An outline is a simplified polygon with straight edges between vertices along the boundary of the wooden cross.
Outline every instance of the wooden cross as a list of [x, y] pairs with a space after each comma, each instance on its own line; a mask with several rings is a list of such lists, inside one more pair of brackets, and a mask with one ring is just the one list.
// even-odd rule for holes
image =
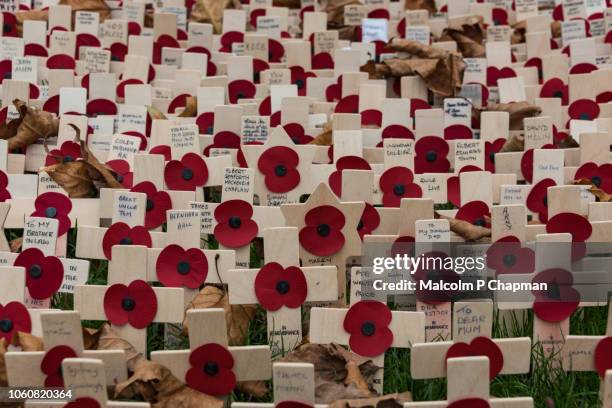
[[[113, 401], [108, 399], [107, 390], [108, 383], [105, 364], [102, 360], [93, 358], [67, 358], [62, 361], [61, 366], [65, 389], [71, 390], [72, 394], [71, 400], [82, 402], [93, 400], [97, 402], [101, 408], [147, 408], [151, 405], [146, 402]], [[65, 402], [57, 402], [28, 400], [24, 405], [29, 408], [60, 408], [65, 406]]]
[[[320, 183], [304, 204], [285, 204], [280, 206], [288, 226], [296, 226], [304, 236], [300, 239], [300, 259], [303, 265], [309, 266], [320, 265], [335, 265], [338, 269], [338, 299], [341, 303], [345, 303], [346, 271], [346, 259], [350, 256], [359, 255], [361, 244], [357, 229], [364, 207], [364, 202], [340, 202], [328, 185], [324, 183]], [[307, 233], [311, 231], [326, 240], [330, 237], [330, 233], [337, 237], [342, 236], [342, 246], [331, 251], [313, 246], [314, 242], [309, 242]], [[339, 219], [340, 212], [344, 219], [336, 231], [332, 231], [328, 223]], [[320, 219], [312, 219], [319, 212], [327, 213], [329, 219], [319, 225]]]
[[[310, 192], [309, 171], [311, 167], [316, 148], [312, 145], [295, 145], [285, 130], [281, 126], [277, 126], [269, 135], [263, 145], [244, 145], [243, 150], [247, 162], [251, 168], [258, 169], [255, 173], [255, 193], [258, 197], [261, 205], [277, 206], [286, 203], [298, 203], [301, 196]], [[287, 184], [285, 180], [291, 177], [295, 180], [293, 184]], [[299, 175], [299, 180], [294, 177], [296, 169]], [[293, 161], [297, 155], [295, 166]]]
[[447, 375], [448, 379], [447, 392], [447, 400], [434, 402], [411, 402], [404, 404], [404, 408], [445, 408], [456, 402], [464, 400], [466, 404], [470, 402], [476, 406], [479, 400], [483, 400], [489, 404], [492, 408], [532, 408], [534, 405], [533, 399], [529, 397], [511, 398], [493, 398], [490, 396], [488, 376], [489, 369], [489, 361], [487, 357], [462, 357], [449, 359], [447, 363]]
[[[294, 227], [272, 228], [263, 230], [265, 265], [260, 269], [236, 269], [228, 271], [227, 278], [230, 304], [261, 304], [267, 311], [267, 330], [272, 356], [280, 356], [296, 347], [302, 341], [302, 314], [301, 305], [307, 303], [335, 301], [338, 295], [336, 266], [314, 266], [300, 268], [298, 249], [298, 230]], [[296, 304], [295, 295], [303, 301]]]
[[37, 387], [47, 386], [56, 382], [55, 374], [61, 367], [55, 367], [55, 371], [48, 371], [52, 369], [46, 360], [55, 361], [59, 355], [63, 358], [74, 357], [92, 358], [101, 360], [106, 368], [106, 383], [115, 384], [127, 379], [126, 357], [124, 350], [84, 350], [81, 323], [79, 312], [75, 311], [60, 311], [54, 310], [41, 312], [40, 317], [42, 329], [42, 334], [45, 351], [37, 352], [17, 352], [9, 351], [5, 356], [8, 382], [11, 387], [22, 387], [26, 386]]
[[[110, 306], [114, 307], [114, 313], [126, 313], [130, 321], [134, 315], [129, 313], [136, 310], [138, 314], [155, 305], [138, 305], [134, 298], [134, 289], [130, 290], [116, 305], [107, 298], [110, 289], [128, 286], [147, 281], [147, 248], [143, 246], [135, 246], [117, 245], [112, 248], [113, 259], [108, 263], [108, 285], [79, 285], [75, 286], [74, 303], [74, 309], [79, 310], [83, 319], [88, 320], [110, 320], [106, 308]], [[182, 323], [184, 315], [184, 290], [180, 288], [151, 287], [151, 291], [156, 299], [157, 308], [150, 322]], [[132, 344], [136, 350], [142, 353], [146, 352], [146, 342], [147, 336], [146, 327], [142, 328], [134, 327], [133, 323], [124, 322], [123, 324], [111, 324], [120, 336]], [[144, 290], [144, 285], [141, 285], [140, 293]]]
[[[350, 346], [360, 339], [366, 342], [373, 334], [380, 338], [378, 331], [390, 333], [390, 341], [386, 348], [381, 348], [373, 351], [371, 340], [368, 346], [360, 346], [357, 352], [353, 346], [352, 351], [360, 355], [371, 357], [374, 363], [380, 368], [374, 380], [374, 387], [378, 392], [382, 392], [384, 369], [384, 354], [389, 347], [402, 348], [411, 348], [416, 344], [425, 342], [425, 314], [421, 312], [389, 311], [385, 303], [374, 300], [356, 302], [349, 308], [330, 308], [312, 307], [310, 318], [310, 342], [323, 344], [334, 343]], [[389, 315], [391, 321], [385, 321], [386, 327], [378, 326], [377, 322], [372, 322], [375, 313], [384, 313]], [[362, 310], [367, 312], [367, 316], [357, 316]], [[345, 328], [355, 326], [355, 330], [351, 329], [351, 333]]]
[[[191, 387], [207, 394], [220, 397], [230, 394], [236, 382], [241, 381], [268, 380], [272, 377], [270, 348], [266, 345], [239, 347], [228, 347], [225, 314], [224, 309], [189, 309], [186, 314], [189, 325], [190, 350], [155, 351], [151, 353], [151, 360], [158, 362], [169, 369], [178, 378], [185, 381]], [[217, 387], [209, 388], [213, 382]], [[221, 380], [223, 385], [218, 386]], [[229, 352], [230, 356], [225, 355]]]
[[273, 387], [274, 403], [235, 402], [231, 404], [231, 408], [271, 408], [281, 403], [299, 403], [314, 407], [320, 406], [315, 404], [315, 368], [313, 364], [307, 363], [285, 363], [277, 362], [272, 364], [273, 378]]

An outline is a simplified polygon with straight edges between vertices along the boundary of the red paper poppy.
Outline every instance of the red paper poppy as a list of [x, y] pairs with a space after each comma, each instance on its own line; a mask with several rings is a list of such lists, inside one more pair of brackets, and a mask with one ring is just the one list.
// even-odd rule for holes
[[284, 402], [277, 403], [274, 408], [313, 408], [313, 406], [308, 404], [300, 403], [302, 402], [290, 401], [282, 401]]
[[100, 40], [95, 36], [91, 34], [85, 33], [81, 33], [76, 35], [76, 48], [75, 57], [79, 59], [80, 53], [80, 47], [100, 47], [101, 45]]
[[209, 173], [205, 162], [201, 156], [195, 153], [187, 153], [179, 160], [171, 160], [166, 164], [164, 172], [164, 179], [167, 186], [172, 190], [195, 191], [196, 188], [204, 186], [208, 179]]
[[532, 291], [535, 297], [533, 305], [534, 314], [542, 320], [549, 322], [560, 322], [570, 317], [572, 313], [576, 310], [580, 302], [580, 294], [572, 287], [573, 283], [573, 276], [569, 271], [558, 268], [552, 268], [540, 272], [532, 279], [532, 283], [542, 284], [546, 284], [547, 290], [536, 290]]
[[326, 96], [326, 101], [328, 102], [332, 102], [339, 101], [342, 97], [342, 75], [341, 75], [337, 77], [336, 83], [332, 84], [327, 87], [325, 92]]
[[214, 134], [214, 112], [204, 112], [197, 117], [196, 122], [198, 126], [200, 134], [205, 134], [210, 135]]
[[[456, 292], [449, 290], [435, 290], [421, 289], [424, 285], [420, 282], [431, 282], [435, 285], [439, 283], [446, 285], [450, 285], [459, 282], [460, 278], [454, 270], [445, 268], [444, 261], [449, 255], [439, 251], [431, 251], [422, 255], [423, 261], [419, 267], [412, 276], [413, 280], [417, 283], [417, 289], [414, 294], [418, 300], [428, 304], [438, 304], [450, 301], [454, 296]], [[433, 266], [436, 268], [426, 267], [425, 263], [428, 266]]]
[[3, 25], [2, 36], [7, 37], [20, 37], [17, 29], [18, 23], [16, 15], [13, 13], [5, 11], [6, 12], [2, 12], [3, 20]]
[[166, 212], [172, 208], [172, 202], [168, 193], [164, 191], [158, 191], [154, 184], [148, 181], [143, 181], [131, 188], [130, 192], [145, 193], [147, 197], [146, 200], [145, 227], [149, 229], [157, 228], [166, 222]]
[[65, 141], [59, 149], [54, 149], [49, 152], [46, 157], [45, 162], [45, 166], [49, 166], [54, 164], [70, 162], [82, 158], [80, 145], [78, 143], [71, 141]]
[[72, 202], [66, 195], [54, 192], [47, 192], [38, 196], [35, 201], [35, 211], [30, 215], [34, 217], [44, 217], [57, 219], [59, 223], [58, 234], [60, 236], [66, 233], [71, 228], [71, 222], [69, 217], [72, 207]]
[[228, 131], [222, 131], [214, 135], [213, 143], [205, 148], [203, 152], [205, 156], [210, 156], [210, 150], [214, 148], [217, 149], [240, 149], [241, 141], [240, 136], [232, 132]]
[[[524, 152], [521, 158], [521, 171], [525, 180], [531, 183], [533, 178], [534, 149], [529, 149]], [[551, 144], [547, 144], [541, 147], [543, 149], [555, 149], [555, 146]]]
[[222, 35], [220, 39], [221, 47], [219, 50], [221, 52], [232, 53], [232, 47], [234, 43], [244, 43], [244, 33], [236, 31], [228, 31]]
[[73, 70], [76, 68], [76, 64], [75, 60], [72, 56], [65, 54], [57, 54], [48, 58], [46, 63], [46, 67], [50, 69], [60, 69]]
[[599, 69], [596, 65], [589, 63], [580, 63], [571, 67], [569, 73], [570, 75], [581, 74], [588, 74]]
[[574, 242], [584, 242], [592, 235], [592, 227], [589, 221], [583, 216], [573, 213], [559, 213], [551, 218], [548, 222], [546, 228], [547, 233], [570, 233], [572, 236]]
[[122, 326], [128, 324], [137, 329], [144, 329], [152, 322], [157, 312], [157, 300], [156, 295], [152, 288], [144, 280], [134, 280], [127, 286], [123, 284], [114, 284], [107, 289], [103, 299], [104, 311], [108, 321], [115, 325]]
[[311, 63], [312, 69], [320, 70], [323, 69], [333, 69], [335, 64], [333, 58], [329, 52], [321, 52], [312, 56]]
[[122, 43], [117, 42], [110, 45], [109, 49], [111, 53], [111, 61], [122, 62], [125, 60], [125, 57], [128, 53], [128, 47], [127, 45]]
[[596, 96], [596, 102], [599, 104], [603, 104], [607, 103], [612, 102], [612, 92], [610, 91], [606, 91], [601, 93]]
[[149, 154], [158, 154], [164, 156], [164, 160], [169, 162], [172, 158], [171, 157], [171, 150], [170, 146], [166, 145], [159, 145], [153, 147], [149, 150]]
[[14, 301], [15, 302], [10, 302], [5, 305], [0, 305], [0, 339], [5, 339], [5, 346], [11, 343], [13, 339], [13, 335], [19, 332], [30, 333], [32, 326], [31, 318], [27, 309], [22, 303]]
[[410, 108], [410, 115], [411, 117], [415, 117], [415, 112], [418, 110], [425, 110], [432, 109], [432, 106], [424, 100], [416, 98], [412, 98], [411, 100], [410, 98], [411, 103]]
[[490, 210], [487, 204], [482, 201], [470, 201], [460, 207], [455, 216], [456, 219], [466, 221], [474, 225], [489, 228], [491, 223], [486, 219], [490, 217]]
[[265, 16], [266, 14], [266, 9], [264, 8], [257, 8], [250, 11], [249, 20], [250, 25], [254, 27], [255, 28], [257, 28], [257, 18], [261, 16]]
[[116, 115], [118, 111], [117, 106], [113, 101], [106, 99], [96, 99], [88, 102], [86, 107], [86, 111], [88, 116], [111, 115]]
[[501, 149], [504, 145], [507, 139], [502, 138], [498, 138], [492, 142], [486, 141], [485, 144], [485, 170], [490, 172], [495, 173], [495, 156]]
[[186, 287], [192, 289], [197, 289], [205, 282], [208, 272], [208, 262], [204, 253], [198, 248], [190, 248], [186, 250], [177, 244], [172, 244], [165, 247], [160, 253], [157, 259], [156, 266], [156, 270], [158, 279], [165, 287]]
[[176, 112], [177, 109], [186, 107], [187, 102], [187, 98], [191, 96], [191, 95], [187, 93], [182, 93], [184, 94], [177, 95], [170, 103], [168, 107], [168, 113], [172, 114]]
[[254, 97], [256, 93], [256, 88], [254, 84], [250, 81], [246, 80], [236, 80], [228, 83], [228, 91], [229, 99], [230, 103], [234, 104], [238, 103], [238, 99], [250, 99]]
[[492, 380], [500, 373], [504, 365], [504, 357], [502, 352], [495, 342], [488, 338], [483, 336], [479, 336], [471, 340], [470, 343], [458, 342], [454, 343], [447, 351], [446, 356], [446, 360], [453, 358], [463, 357], [484, 356], [488, 357], [489, 361], [489, 379]]
[[547, 178], [540, 181], [532, 187], [530, 192], [527, 197], [526, 202], [527, 208], [531, 211], [538, 214], [539, 221], [546, 223], [548, 220], [547, 191], [549, 187], [556, 186], [555, 181], [549, 178]]
[[593, 120], [599, 117], [600, 111], [599, 105], [595, 101], [588, 99], [579, 99], [570, 104], [568, 108], [568, 113], [571, 119], [588, 120]]
[[129, 163], [125, 160], [119, 159], [114, 159], [116, 160], [111, 160], [105, 163], [109, 168], [115, 172], [115, 176], [118, 182], [122, 184], [126, 188], [131, 188], [133, 183], [133, 173], [130, 169]]
[[59, 113], [59, 94], [51, 97], [46, 100], [43, 105], [43, 110], [47, 112], [56, 114], [57, 116]]
[[489, 408], [491, 407], [488, 401], [480, 398], [467, 398], [465, 399], [457, 400], [449, 404], [446, 408]]
[[217, 396], [229, 395], [236, 385], [236, 378], [233, 372], [234, 362], [232, 354], [224, 347], [216, 343], [209, 343], [200, 346], [191, 352], [189, 357], [190, 369], [186, 372], [185, 381], [190, 387], [208, 395]]
[[[461, 207], [460, 182], [460, 175], [455, 175], [457, 176], [452, 176], [447, 179], [447, 198], [450, 203], [457, 207]], [[464, 172], [479, 171], [483, 171], [479, 167], [471, 165], [466, 165], [459, 170], [459, 174]]]
[[441, 173], [447, 172], [450, 168], [450, 163], [447, 158], [449, 147], [448, 143], [442, 138], [435, 136], [427, 136], [418, 140], [415, 145], [415, 169], [416, 173], [438, 172]]
[[536, 67], [537, 69], [538, 75], [538, 79], [539, 83], [542, 83], [543, 75], [543, 70], [542, 59], [538, 57], [533, 57], [526, 61], [523, 66], [526, 67]]
[[71, 348], [65, 345], [58, 345], [48, 350], [45, 354], [41, 362], [40, 367], [41, 372], [46, 375], [44, 382], [44, 387], [63, 387], [64, 385], [62, 371], [62, 361], [67, 358], [74, 358], [78, 357], [77, 353]]
[[4, 61], [0, 61], [0, 83], [1, 83], [6, 79], [11, 79], [12, 77], [12, 61], [10, 60], [2, 60]]
[[337, 104], [334, 110], [334, 113], [358, 113], [359, 101], [359, 95], [349, 95], [340, 99]]
[[68, 403], [63, 407], [66, 408], [101, 408], [101, 405], [95, 399], [88, 397], [80, 397]]
[[346, 313], [343, 323], [343, 328], [350, 335], [349, 340], [349, 345], [352, 351], [362, 356], [371, 357], [379, 356], [387, 351], [392, 345], [394, 336], [389, 327], [392, 320], [392, 314], [389, 308], [383, 303], [376, 301], [362, 300], [352, 305]]
[[268, 39], [268, 59], [270, 63], [280, 63], [285, 55], [285, 51], [283, 45], [278, 41], [274, 39]]
[[498, 240], [489, 247], [486, 254], [487, 266], [495, 271], [497, 275], [502, 274], [525, 273], [532, 273], [535, 268], [535, 254], [532, 249], [522, 247], [519, 239], [513, 235], [509, 235]]
[[502, 8], [497, 7], [492, 9], [492, 18], [494, 25], [498, 26], [501, 25], [507, 25], [508, 23], [508, 14], [506, 10]]
[[129, 21], [128, 24], [128, 36], [139, 36], [142, 30], [140, 24], [134, 21]]
[[384, 139], [390, 138], [401, 139], [410, 139], [414, 140], [415, 137], [412, 131], [403, 125], [393, 124], [394, 125], [389, 125], [384, 128], [381, 135], [382, 140], [377, 145], [377, 147], [383, 147], [384, 143]]
[[490, 65], [487, 69], [487, 86], [497, 86], [499, 78], [500, 79], [513, 78], [517, 76], [516, 72], [512, 68], [508, 67], [504, 67], [500, 69]]
[[171, 36], [166, 34], [161, 34], [158, 38], [153, 45], [153, 57], [152, 59], [154, 64], [162, 64], [162, 52], [163, 48], [180, 48], [180, 44], [175, 38]]
[[392, 257], [396, 257], [398, 255], [402, 256], [405, 255], [410, 256], [414, 256], [415, 252], [415, 238], [411, 236], [401, 236], [396, 239], [392, 244], [390, 253]]
[[122, 81], [117, 85], [116, 89], [116, 93], [117, 97], [122, 98], [126, 97], [125, 96], [125, 86], [129, 85], [144, 84], [141, 80], [133, 78], [129, 79], [127, 79]]
[[600, 340], [595, 348], [594, 357], [596, 370], [601, 378], [605, 378], [606, 373], [608, 370], [612, 370], [612, 336], [608, 336]]
[[148, 230], [142, 226], [136, 226], [132, 228], [122, 222], [117, 222], [110, 226], [105, 233], [102, 242], [103, 252], [108, 260], [112, 260], [112, 247], [115, 245], [141, 245], [150, 248], [152, 245], [151, 237]]
[[456, 124], [446, 127], [444, 130], [444, 139], [446, 140], [469, 139], [473, 139], [473, 134], [471, 129], [464, 125]]
[[269, 69], [270, 68], [269, 64], [265, 61], [254, 57], [253, 62], [253, 81], [255, 84], [259, 84], [261, 80], [261, 73]]
[[264, 181], [268, 190], [275, 193], [285, 193], [294, 189], [300, 182], [300, 174], [297, 168], [299, 161], [299, 155], [292, 149], [285, 146], [276, 146], [268, 149], [261, 155], [258, 161], [258, 169], [265, 176]]
[[214, 216], [217, 223], [214, 230], [214, 234], [219, 243], [229, 248], [239, 248], [249, 244], [257, 235], [258, 231], [258, 224], [252, 219], [253, 213], [253, 208], [251, 204], [243, 200], [235, 199], [223, 202], [217, 206], [214, 212]]
[[344, 156], [336, 161], [336, 170], [329, 175], [328, 182], [330, 187], [335, 194], [339, 197], [341, 196], [342, 180], [342, 170], [372, 170], [368, 162], [362, 158], [357, 156]]
[[43, 45], [32, 43], [28, 44], [26, 44], [24, 48], [24, 56], [29, 56], [48, 57], [48, 53], [47, 48], [46, 49]]
[[378, 212], [375, 207], [368, 203], [365, 203], [364, 209], [361, 217], [357, 227], [357, 231], [361, 240], [363, 241], [364, 236], [371, 234], [380, 224], [380, 216]]
[[393, 167], [386, 170], [381, 176], [379, 180], [379, 185], [383, 194], [382, 199], [383, 206], [388, 207], [399, 207], [402, 198], [418, 198], [422, 197], [422, 190], [417, 184], [413, 183], [414, 177], [412, 172], [410, 169], [403, 167]]
[[305, 96], [307, 89], [307, 79], [311, 77], [317, 77], [313, 72], [306, 72], [303, 67], [299, 66], [290, 66], [291, 79], [291, 83], [296, 85], [298, 92], [298, 96]]
[[259, 304], [268, 311], [276, 311], [284, 306], [290, 308], [299, 308], [305, 301], [307, 296], [308, 288], [304, 274], [300, 268], [295, 266], [290, 266], [285, 268], [277, 262], [272, 262], [264, 265], [257, 274], [255, 281], [255, 291]]
[[287, 133], [292, 140], [294, 144], [301, 145], [310, 143], [314, 138], [311, 136], [305, 134], [304, 128], [301, 124], [297, 123], [289, 123], [283, 125], [283, 128]]
[[574, 179], [576, 180], [587, 179], [597, 187], [598, 187], [610, 194], [612, 193], [612, 164], [604, 164], [599, 166], [592, 162], [588, 162], [581, 165], [576, 172]]
[[322, 205], [311, 209], [307, 212], [304, 219], [306, 225], [299, 231], [299, 240], [302, 247], [312, 254], [319, 256], [332, 256], [341, 250], [344, 245], [345, 239], [342, 230], [345, 224], [345, 218], [343, 213], [338, 209], [330, 205]]
[[368, 109], [360, 112], [361, 118], [361, 125], [364, 127], [380, 127], [382, 123], [382, 111], [375, 109]]
[[26, 274], [26, 286], [31, 297], [35, 299], [45, 299], [49, 298], [58, 291], [61, 286], [64, 275], [64, 270], [62, 262], [55, 256], [45, 256], [42, 251], [37, 248], [29, 248], [20, 253], [14, 261], [14, 266], [24, 267]]
[[8, 184], [8, 177], [6, 173], [2, 171], [0, 171], [0, 202], [4, 202], [12, 197], [11, 196], [11, 195], [7, 188]]

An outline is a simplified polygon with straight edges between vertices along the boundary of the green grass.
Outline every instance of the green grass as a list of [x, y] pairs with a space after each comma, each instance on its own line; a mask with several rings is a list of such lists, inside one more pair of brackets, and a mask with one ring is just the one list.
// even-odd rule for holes
[[[598, 407], [599, 376], [595, 373], [566, 373], [553, 366], [550, 358], [541, 357], [541, 351], [536, 343], [532, 354], [538, 358], [540, 364], [533, 364], [531, 373], [524, 375], [500, 375], [492, 381], [490, 388], [492, 397], [534, 397], [536, 408], [549, 408], [553, 406], [549, 401], [554, 401], [554, 408], [593, 408]], [[408, 391], [412, 391], [414, 400], [427, 401], [443, 400], [446, 396], [446, 379], [422, 380], [413, 380], [410, 376], [410, 349], [391, 349], [385, 355], [384, 394]], [[571, 318], [571, 333], [577, 335], [605, 335], [607, 320], [607, 307], [591, 307], [579, 309]], [[173, 326], [170, 335], [165, 333], [165, 324], [152, 324], [148, 329], [148, 355], [151, 351], [165, 349], [170, 342], [172, 349], [188, 348], [188, 338], [182, 335], [180, 327]], [[499, 319], [495, 319], [493, 330], [494, 337], [514, 337], [531, 336], [533, 328], [533, 315], [528, 311], [526, 319], [515, 319], [507, 325], [499, 324]], [[266, 318], [265, 311], [259, 308], [248, 329], [246, 345], [266, 344]], [[107, 261], [91, 260], [88, 284], [105, 284], [107, 280]], [[58, 294], [53, 297], [52, 307], [69, 310], [73, 305], [71, 294]], [[252, 246], [251, 255], [251, 267], [259, 267], [261, 263], [261, 243]], [[272, 401], [270, 392], [263, 398], [254, 398], [247, 394], [237, 392], [233, 396], [236, 401]], [[68, 256], [75, 258], [76, 229], [69, 231]], [[5, 230], [8, 240], [21, 236], [22, 230]], [[216, 249], [219, 244], [213, 238], [202, 243], [207, 247]], [[84, 326], [95, 328], [100, 326], [103, 322], [83, 321]]]

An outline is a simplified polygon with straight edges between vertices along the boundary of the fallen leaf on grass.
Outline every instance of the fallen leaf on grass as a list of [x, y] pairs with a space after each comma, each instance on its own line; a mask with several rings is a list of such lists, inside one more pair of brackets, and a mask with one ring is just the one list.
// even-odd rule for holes
[[[22, 351], [41, 351], [44, 349], [42, 339], [27, 333], [17, 332], [13, 337], [12, 345], [20, 347]], [[8, 385], [7, 379], [6, 364], [5, 366], [4, 356], [8, 349], [5, 339], [0, 339], [0, 386], [5, 387]]]
[[297, 362], [312, 363], [315, 368], [315, 393], [317, 403], [326, 404], [342, 399], [368, 398], [376, 395], [372, 390], [374, 376], [381, 368], [375, 365], [371, 360], [357, 355], [336, 344], [314, 344], [306, 343], [299, 346], [287, 355], [280, 359], [281, 362]]
[[[210, 285], [204, 287], [200, 292], [189, 304], [186, 310], [193, 309], [216, 308], [223, 308], [225, 312], [228, 340], [230, 345], [244, 345], [249, 325], [256, 313], [256, 305], [230, 305], [227, 294], [225, 291], [215, 286]], [[185, 332], [188, 332], [188, 328], [187, 319], [184, 320], [183, 325]]]
[[410, 392], [405, 392], [403, 393], [396, 393], [372, 398], [352, 399], [344, 399], [335, 401], [328, 406], [328, 408], [370, 408], [368, 407], [377, 408], [399, 408], [403, 407], [405, 403], [412, 401], [412, 396]]

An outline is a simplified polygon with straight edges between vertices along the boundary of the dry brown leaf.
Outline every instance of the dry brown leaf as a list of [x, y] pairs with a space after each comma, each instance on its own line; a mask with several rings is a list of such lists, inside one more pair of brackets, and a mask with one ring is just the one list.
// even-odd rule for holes
[[607, 193], [599, 187], [593, 184], [591, 180], [587, 179], [580, 179], [574, 181], [574, 185], [589, 185], [591, 186], [588, 191], [596, 197], [598, 201], [603, 202], [612, 202], [612, 195]]
[[327, 13], [327, 19], [329, 28], [336, 29], [344, 26], [344, 7], [348, 5], [358, 5], [362, 3], [358, 0], [317, 0], [319, 5], [319, 9]]
[[167, 118], [163, 113], [156, 108], [152, 106], [147, 106], [147, 111], [149, 116], [151, 120], [159, 119], [162, 120], [166, 120]]
[[197, 97], [195, 96], [190, 96], [186, 98], [186, 104], [184, 110], [177, 116], [180, 117], [196, 117], [197, 115]]
[[376, 394], [371, 390], [375, 374], [381, 369], [368, 359], [357, 355], [336, 344], [313, 344], [307, 343], [301, 345], [278, 361], [285, 362], [302, 362], [315, 364], [315, 391], [317, 403], [325, 404], [341, 399], [368, 398]]
[[[12, 345], [20, 347], [22, 351], [41, 351], [44, 349], [42, 339], [27, 333], [18, 332], [13, 335]], [[7, 386], [7, 376], [4, 356], [8, 349], [5, 339], [0, 339], [0, 386], [5, 387]]]
[[484, 57], [486, 53], [485, 46], [483, 45], [484, 37], [482, 25], [479, 22], [474, 24], [462, 24], [461, 29], [449, 28], [444, 29], [441, 36], [440, 41], [455, 41], [460, 52], [466, 58], [479, 58]]
[[335, 401], [328, 406], [330, 408], [367, 408], [371, 407], [382, 408], [399, 408], [403, 407], [405, 403], [412, 401], [412, 396], [410, 392], [405, 392], [403, 393], [396, 393], [372, 398], [354, 399], [347, 399]]
[[524, 135], [520, 134], [514, 134], [508, 138], [500, 150], [500, 152], [518, 152], [524, 150]]
[[[60, 0], [58, 4], [61, 5], [70, 5], [72, 10], [72, 23], [74, 24], [76, 13], [78, 11], [89, 11], [98, 13], [101, 22], [109, 18], [111, 14], [111, 10], [104, 0]], [[23, 26], [23, 22], [27, 20], [46, 21], [48, 20], [48, 9], [38, 10], [18, 11], [15, 13], [17, 20], [17, 30], [20, 36], [22, 35]]]
[[480, 120], [480, 116], [483, 111], [501, 111], [508, 112], [510, 117], [510, 130], [523, 130], [523, 119], [530, 117], [535, 117], [540, 115], [542, 111], [539, 106], [533, 105], [528, 102], [512, 102], [510, 103], [505, 103], [501, 104], [489, 103], [485, 109], [473, 109], [472, 111], [475, 119]]
[[12, 239], [9, 244], [10, 251], [15, 253], [20, 252], [20, 250], [22, 246], [23, 241], [23, 237], [19, 237]]
[[301, 1], [299, 0], [273, 0], [272, 4], [274, 8], [275, 7], [280, 7], [292, 9], [297, 9], [301, 8]]
[[437, 12], [437, 8], [435, 0], [405, 0], [405, 10], [416, 10], [423, 9], [427, 10], [431, 13]]
[[268, 388], [265, 381], [244, 381], [242, 382], [237, 382], [236, 386], [236, 390], [243, 393], [259, 398], [262, 398], [268, 394]]
[[[245, 341], [249, 325], [256, 313], [256, 305], [229, 305], [227, 293], [223, 290], [215, 286], [210, 285], [204, 287], [200, 292], [189, 304], [187, 310], [192, 309], [215, 308], [223, 308], [225, 312], [228, 339], [230, 345], [243, 345]], [[184, 330], [188, 333], [188, 328], [187, 319], [183, 322]]]
[[515, 44], [524, 43], [526, 40], [526, 22], [524, 19], [523, 21], [516, 23], [512, 28], [512, 32], [510, 40], [511, 40], [511, 44]]
[[556, 142], [557, 147], [562, 149], [571, 148], [575, 148], [580, 147], [579, 143], [570, 135], [569, 135], [563, 139], [557, 143]]
[[435, 214], [436, 218], [448, 220], [450, 228], [450, 230], [463, 238], [468, 241], [477, 241], [484, 238], [491, 236], [491, 229], [489, 228], [474, 225], [466, 221], [444, 216], [436, 212]]
[[222, 26], [223, 10], [230, 8], [241, 8], [240, 1], [236, 0], [197, 0], [192, 8], [190, 16], [190, 21], [208, 23], [212, 23], [215, 33], [220, 34], [222, 30]]
[[99, 330], [84, 328], [83, 331], [83, 336], [85, 348], [89, 350], [122, 350], [125, 352], [128, 370], [133, 372], [138, 361], [145, 360], [144, 356], [141, 353], [137, 352], [131, 344], [117, 335], [108, 324], [103, 324]]
[[16, 99], [13, 102], [20, 115], [18, 122], [11, 121], [2, 128], [5, 130], [0, 132], [0, 136], [4, 136], [8, 142], [8, 150], [11, 151], [24, 148], [36, 142], [40, 139], [44, 140], [49, 137], [58, 135], [59, 126], [59, 119], [51, 113], [38, 109], [29, 106], [23, 101]]
[[457, 94], [461, 87], [465, 64], [461, 54], [448, 51], [425, 45], [418, 42], [396, 38], [387, 46], [400, 53], [401, 57], [385, 59], [382, 63], [377, 64], [369, 63], [361, 67], [361, 71], [369, 73], [371, 79], [417, 75], [423, 79], [429, 90], [442, 96], [453, 96]]
[[323, 130], [320, 134], [315, 137], [310, 143], [311, 144], [323, 146], [331, 146], [333, 141], [332, 140], [332, 128], [331, 123], [328, 123], [324, 125]]

